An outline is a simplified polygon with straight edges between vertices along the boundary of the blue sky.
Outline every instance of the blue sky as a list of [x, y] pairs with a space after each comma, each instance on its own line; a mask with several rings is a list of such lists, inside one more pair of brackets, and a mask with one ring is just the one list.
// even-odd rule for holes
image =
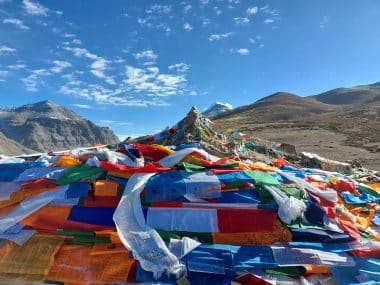
[[56, 1], [40, 0], [0, 0], [0, 106], [15, 106], [45, 100], [50, 100], [71, 109], [98, 124], [110, 127], [120, 136], [151, 133], [171, 125], [182, 118], [193, 104], [202, 110], [216, 101], [228, 102], [235, 107], [247, 104], [278, 91], [285, 91], [304, 96], [312, 95], [338, 87], [346, 87], [380, 81], [380, 0], [309, 0], [270, 1], [252, 0], [136, 1], [74, 0]]

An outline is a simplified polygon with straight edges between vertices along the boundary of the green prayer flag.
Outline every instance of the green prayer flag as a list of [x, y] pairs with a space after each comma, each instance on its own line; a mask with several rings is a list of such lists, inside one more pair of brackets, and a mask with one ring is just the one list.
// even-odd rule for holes
[[266, 172], [256, 171], [247, 170], [243, 172], [255, 181], [255, 185], [263, 186], [264, 185], [274, 186], [278, 186], [282, 184], [275, 178]]
[[104, 170], [100, 168], [95, 167], [91, 167], [87, 165], [83, 164], [84, 165], [76, 165], [66, 169], [60, 177], [55, 182], [61, 185], [65, 185], [84, 180], [94, 180], [101, 176], [104, 172]]
[[196, 165], [186, 162], [180, 162], [177, 164], [177, 168], [182, 169], [183, 169], [188, 172], [192, 172], [201, 171], [205, 169], [205, 167], [200, 166]]
[[301, 199], [304, 197], [304, 193], [303, 190], [300, 189], [295, 187], [280, 187], [279, 189], [283, 192], [288, 196], [293, 196], [294, 198]]

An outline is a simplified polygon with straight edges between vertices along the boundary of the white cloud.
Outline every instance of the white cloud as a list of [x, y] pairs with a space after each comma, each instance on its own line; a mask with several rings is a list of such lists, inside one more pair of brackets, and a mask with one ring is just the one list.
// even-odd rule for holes
[[180, 72], [187, 72], [185, 71], [189, 70], [190, 66], [188, 64], [184, 63], [179, 63], [172, 65], [168, 66], [169, 70], [176, 70]]
[[12, 70], [18, 70], [23, 69], [27, 66], [24, 64], [16, 64], [12, 65], [8, 65], [8, 68]]
[[247, 14], [252, 15], [257, 13], [258, 11], [258, 7], [254, 6], [256, 7], [249, 7], [247, 10]]
[[75, 87], [64, 85], [60, 87], [59, 92], [66, 95], [70, 95], [86, 99], [90, 99], [91, 97], [88, 89], [86, 88]]
[[73, 39], [72, 42], [73, 44], [77, 44], [78, 45], [82, 44], [81, 40], [77, 39]]
[[47, 16], [48, 14], [49, 9], [45, 7], [38, 3], [30, 1], [31, 0], [23, 0], [23, 7], [26, 13], [30, 15], [41, 16]]
[[191, 31], [193, 28], [189, 23], [185, 23], [183, 26], [183, 28], [187, 31]]
[[209, 0], [200, 0], [200, 4], [203, 5], [203, 6], [208, 4], [209, 2]]
[[264, 20], [265, 25], [266, 24], [270, 24], [274, 22], [274, 19], [268, 18]]
[[113, 124], [117, 122], [113, 120], [97, 120], [97, 123], [109, 125], [109, 124]]
[[133, 124], [130, 122], [121, 122], [113, 120], [103, 119], [95, 121], [98, 123], [98, 124], [107, 126], [109, 125], [126, 126], [130, 126]]
[[160, 73], [158, 67], [150, 67], [142, 69], [131, 66], [126, 66], [126, 77], [128, 78], [123, 81], [135, 92], [138, 93], [148, 94], [146, 95], [155, 97], [166, 96], [170, 96], [183, 93], [182, 89], [183, 85], [187, 81], [184, 74], [166, 74]]
[[25, 86], [28, 91], [35, 92], [39, 90], [39, 86], [44, 83], [44, 82], [39, 78], [43, 76], [47, 76], [51, 74], [48, 70], [44, 69], [35, 69], [37, 70], [32, 70], [28, 76], [24, 78], [21, 79]]
[[261, 6], [260, 10], [267, 14], [272, 16], [275, 17], [279, 16], [279, 12], [278, 11], [274, 9], [270, 9], [269, 6], [270, 5], [266, 5], [262, 7]]
[[262, 41], [263, 37], [261, 36], [257, 36], [249, 38], [249, 42], [252, 44], [256, 44]]
[[[168, 103], [160, 98], [150, 98], [149, 100], [140, 98], [136, 98], [131, 94], [132, 88], [127, 86], [119, 87], [113, 90], [110, 90], [100, 85], [96, 84], [88, 84], [85, 88], [75, 87], [64, 85], [60, 87], [59, 92], [66, 95], [83, 98], [89, 100], [95, 101], [97, 104], [106, 105], [129, 106], [143, 107], [152, 106], [168, 106]], [[119, 125], [126, 125], [127, 123], [123, 122]]]
[[62, 75], [62, 79], [63, 78], [67, 80], [67, 85], [75, 86], [79, 86], [82, 85], [83, 82], [77, 79], [75, 75], [73, 74], [75, 73], [70, 73]]
[[98, 56], [88, 51], [87, 49], [75, 47], [76, 48], [68, 47], [64, 47], [62, 48], [68, 51], [70, 51], [75, 55], [73, 56], [80, 57], [85, 57], [89, 59], [95, 60], [99, 58]]
[[89, 105], [85, 104], [72, 104], [72, 106], [83, 109], [88, 109], [93, 108]]
[[91, 69], [90, 71], [93, 75], [97, 77], [105, 80], [108, 84], [115, 85], [116, 83], [114, 78], [105, 74], [105, 71], [109, 62], [109, 61], [97, 55], [92, 53], [86, 49], [77, 47], [74, 48], [70, 47], [63, 47], [63, 49], [70, 51], [77, 57], [84, 57], [95, 61], [91, 64]]
[[218, 41], [222, 39], [224, 39], [229, 37], [233, 34], [230, 32], [229, 33], [219, 34], [213, 34], [209, 36], [209, 41]]
[[105, 71], [109, 62], [103, 58], [100, 57], [91, 64], [91, 73], [96, 77], [104, 79], [107, 83], [112, 85], [116, 84], [115, 80], [111, 77], [104, 74]]
[[16, 52], [16, 49], [8, 47], [9, 46], [4, 45], [0, 45], [0, 55], [4, 55], [9, 54]]
[[240, 4], [240, 0], [228, 0], [228, 7], [229, 9], [236, 8], [236, 6]]
[[135, 58], [139, 60], [141, 59], [144, 60], [148, 60], [155, 61], [158, 57], [158, 55], [153, 52], [155, 51], [151, 50], [146, 50], [134, 54]]
[[64, 69], [72, 66], [71, 63], [70, 63], [66, 61], [55, 60], [53, 61], [54, 67], [50, 68], [51, 72], [55, 73], [59, 73]]
[[68, 38], [74, 38], [77, 36], [75, 34], [67, 33], [63, 34], [63, 37]]
[[241, 48], [237, 49], [233, 49], [229, 50], [233, 53], [236, 53], [242, 55], [249, 55], [250, 53], [249, 49], [245, 48]]
[[250, 22], [249, 18], [243, 17], [235, 17], [234, 20], [236, 25], [239, 25], [244, 26], [250, 23]]
[[3, 20], [4, 25], [5, 24], [9, 24], [13, 25], [18, 28], [25, 31], [31, 29], [28, 26], [24, 25], [23, 21], [15, 18], [7, 18]]
[[153, 6], [152, 4], [148, 10], [147, 8], [145, 12], [149, 14], [155, 13], [156, 14], [166, 14], [170, 13], [171, 9], [171, 6], [167, 5], [163, 5], [155, 4]]
[[207, 18], [204, 18], [202, 21], [202, 25], [205, 26], [209, 25], [211, 22], [211, 20]]
[[138, 18], [137, 21], [137, 23], [141, 25], [142, 26], [146, 25], [148, 22], [148, 18]]
[[190, 5], [186, 5], [183, 9], [185, 13], [186, 13], [192, 10], [192, 6]]

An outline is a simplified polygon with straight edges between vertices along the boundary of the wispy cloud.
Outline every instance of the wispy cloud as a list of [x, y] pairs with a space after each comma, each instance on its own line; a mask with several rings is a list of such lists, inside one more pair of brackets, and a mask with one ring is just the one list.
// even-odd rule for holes
[[238, 25], [244, 26], [249, 24], [250, 22], [249, 18], [243, 17], [235, 17], [234, 20], [235, 24]]
[[130, 122], [123, 122], [112, 120], [104, 119], [100, 119], [102, 120], [97, 120], [96, 122], [101, 125], [110, 126], [110, 125], [125, 126], [130, 126], [133, 124]]
[[185, 84], [187, 80], [183, 74], [165, 74], [160, 72], [158, 67], [148, 67], [143, 69], [131, 66], [126, 66], [125, 75], [126, 73], [126, 78], [124, 81], [131, 90], [136, 93], [141, 93], [145, 94], [149, 96], [171, 96], [179, 94], [184, 94], [182, 89], [184, 83]]
[[194, 29], [193, 28], [190, 23], [185, 23], [183, 26], [183, 27], [186, 31], [190, 31]]
[[134, 55], [137, 60], [146, 60], [155, 61], [158, 57], [158, 55], [152, 50], [147, 50], [139, 52], [138, 52], [134, 54]]
[[202, 19], [202, 24], [203, 26], [207, 26], [207, 25], [211, 24], [211, 20], [207, 18], [203, 18], [205, 19]]
[[245, 56], [250, 54], [250, 50], [246, 48], [240, 48], [238, 49], [231, 49], [230, 51], [233, 53], [239, 54]]
[[270, 24], [274, 22], [274, 19], [268, 18], [264, 20], [265, 25], [266, 24]]
[[189, 5], [186, 5], [183, 9], [185, 13], [187, 13], [192, 10], [192, 6], [188, 4]]
[[26, 65], [24, 64], [15, 64], [11, 65], [8, 65], [7, 67], [12, 70], [20, 70], [26, 68]]
[[265, 24], [271, 24], [280, 19], [279, 18], [280, 13], [275, 9], [272, 9], [268, 6], [270, 5], [266, 5], [262, 7], [260, 7], [260, 11], [261, 11], [268, 16], [267, 17], [264, 21]]
[[247, 14], [249, 15], [253, 15], [257, 13], [258, 11], [258, 7], [256, 6], [254, 7], [249, 7], [247, 10]]
[[255, 45], [260, 48], [264, 47], [263, 41], [262, 43], [263, 37], [259, 35], [258, 36], [250, 37], [248, 41], [252, 44]]
[[70, 63], [66, 61], [55, 60], [53, 61], [54, 67], [50, 68], [51, 72], [55, 73], [59, 73], [64, 69], [72, 66], [71, 63]]
[[23, 7], [25, 12], [30, 15], [37, 16], [47, 16], [48, 14], [49, 9], [40, 4], [36, 2], [33, 2], [29, 0], [23, 0]]
[[78, 45], [82, 44], [81, 40], [77, 39], [73, 39], [72, 42], [74, 44]]
[[228, 0], [228, 8], [231, 9], [235, 8], [240, 4], [240, 0]]
[[7, 18], [2, 21], [5, 24], [9, 24], [13, 25], [18, 28], [25, 31], [30, 29], [29, 27], [24, 24], [22, 20], [14, 18]]
[[232, 36], [233, 33], [229, 32], [230, 33], [217, 34], [213, 34], [209, 36], [209, 41], [218, 41], [229, 37]]
[[105, 75], [105, 71], [109, 62], [105, 59], [103, 58], [99, 58], [91, 64], [91, 73], [96, 77], [104, 79], [107, 83], [112, 85], [116, 84], [114, 79], [110, 76]]
[[73, 86], [79, 86], [83, 84], [84, 83], [80, 80], [78, 80], [75, 74], [76, 73], [78, 73], [79, 72], [74, 72], [74, 73], [70, 73], [62, 75], [62, 78], [66, 80], [67, 80], [67, 84]]
[[68, 38], [74, 38], [77, 36], [74, 34], [69, 33], [65, 33], [64, 32], [63, 37]]
[[36, 70], [32, 70], [28, 76], [24, 78], [21, 79], [21, 80], [24, 84], [26, 88], [26, 90], [33, 92], [37, 92], [39, 90], [39, 86], [43, 84], [44, 83], [42, 79], [41, 81], [41, 77], [47, 76], [51, 74], [49, 70], [45, 69], [34, 69]]
[[189, 70], [190, 66], [188, 64], [184, 63], [179, 63], [172, 65], [168, 66], [169, 70], [177, 70], [179, 72], [185, 72]]
[[90, 92], [91, 91], [87, 88], [83, 88], [75, 86], [72, 86], [64, 85], [59, 88], [59, 92], [63, 94], [86, 99], [91, 99]]
[[5, 45], [0, 45], [0, 55], [4, 55], [11, 54], [16, 52], [16, 49], [9, 47]]
[[89, 59], [95, 60], [98, 59], [98, 56], [90, 52], [86, 49], [77, 47], [74, 48], [70, 47], [64, 47], [62, 48], [73, 53], [74, 56], [79, 57], [85, 57]]
[[145, 12], [149, 14], [155, 13], [156, 14], [167, 14], [171, 12], [171, 6], [169, 5], [165, 5], [153, 4], [148, 9], [147, 8]]
[[275, 9], [272, 9], [268, 6], [270, 5], [266, 5], [262, 7], [260, 7], [260, 11], [261, 11], [266, 14], [270, 15], [274, 17], [279, 16], [279, 12]]
[[72, 104], [71, 106], [82, 109], [91, 109], [92, 107], [90, 105], [86, 104]]
[[142, 98], [137, 98], [130, 94], [131, 88], [125, 86], [117, 88], [113, 90], [108, 89], [100, 85], [96, 84], [90, 84], [85, 87], [75, 87], [64, 85], [60, 87], [59, 92], [66, 95], [82, 98], [95, 101], [97, 104], [106, 105], [129, 106], [141, 107], [156, 106], [167, 106], [169, 105], [166, 101], [161, 98], [156, 98], [156, 97], [144, 99]]

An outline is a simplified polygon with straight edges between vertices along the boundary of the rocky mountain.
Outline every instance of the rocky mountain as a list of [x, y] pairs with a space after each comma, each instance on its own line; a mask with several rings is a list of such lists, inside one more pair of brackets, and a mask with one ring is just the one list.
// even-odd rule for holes
[[0, 131], [0, 155], [2, 154], [4, 155], [11, 156], [24, 153], [31, 153], [34, 151], [21, 145], [15, 141], [12, 140], [8, 138], [2, 133]]
[[[97, 143], [104, 144], [113, 144], [119, 141], [115, 134], [109, 128], [100, 127], [65, 108], [48, 101], [44, 101], [33, 104], [30, 104], [15, 108], [0, 108], [0, 131], [6, 139], [11, 140], [10, 144], [15, 144], [12, 142], [17, 142], [19, 147], [14, 149], [13, 154], [37, 152], [42, 152], [50, 150], [60, 150], [69, 149], [82, 146], [90, 146]], [[8, 149], [2, 144], [0, 149], [0, 153], [7, 154]]]
[[223, 127], [237, 129], [244, 132], [276, 142], [294, 144], [298, 151], [316, 152], [328, 158], [337, 159], [357, 160], [366, 166], [376, 169], [380, 169], [379, 153], [380, 149], [380, 82], [375, 84], [365, 85], [349, 88], [339, 88], [316, 95], [304, 97], [284, 92], [279, 92], [259, 100], [252, 104], [234, 109], [218, 116], [214, 120], [220, 123]]
[[207, 117], [209, 118], [213, 118], [224, 113], [232, 110], [233, 109], [231, 105], [227, 103], [216, 102], [204, 111], [203, 112], [202, 114]]

